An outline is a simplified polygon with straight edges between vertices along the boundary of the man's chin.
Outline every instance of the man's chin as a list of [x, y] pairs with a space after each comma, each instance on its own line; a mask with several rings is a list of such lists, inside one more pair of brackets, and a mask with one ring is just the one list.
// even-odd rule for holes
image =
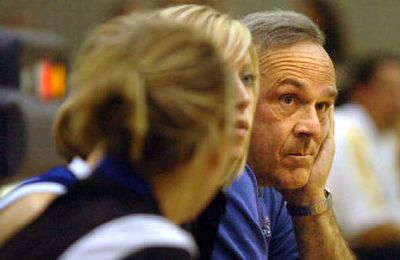
[[308, 183], [309, 177], [310, 175], [308, 170], [303, 169], [299, 169], [294, 172], [293, 171], [289, 172], [286, 171], [279, 174], [274, 175], [270, 176], [272, 178], [267, 178], [266, 182], [266, 186], [270, 186], [280, 190], [291, 190], [298, 189], [303, 187]]

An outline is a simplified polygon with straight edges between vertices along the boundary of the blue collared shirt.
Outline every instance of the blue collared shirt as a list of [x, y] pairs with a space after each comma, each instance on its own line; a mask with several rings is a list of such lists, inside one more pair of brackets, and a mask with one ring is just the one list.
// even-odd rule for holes
[[242, 176], [236, 180], [230, 188], [225, 192], [226, 200], [226, 207], [218, 228], [218, 232], [213, 246], [211, 259], [250, 259], [254, 260], [261, 259], [298, 259], [299, 257], [291, 218], [287, 211], [282, 195], [276, 190], [272, 188], [258, 188], [257, 181], [253, 172], [249, 166], [246, 166]]

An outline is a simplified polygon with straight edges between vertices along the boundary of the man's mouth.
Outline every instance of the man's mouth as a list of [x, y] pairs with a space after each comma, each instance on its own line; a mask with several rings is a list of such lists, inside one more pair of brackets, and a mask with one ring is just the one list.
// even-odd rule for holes
[[291, 156], [308, 157], [314, 157], [314, 156], [316, 153], [314, 149], [310, 148], [303, 148], [305, 149], [301, 149], [288, 151], [284, 154], [287, 156]]
[[312, 157], [312, 155], [310, 154], [288, 154], [285, 156], [296, 157], [301, 158], [305, 158]]
[[312, 163], [314, 161], [314, 157], [312, 155], [308, 154], [300, 154], [297, 153], [293, 154], [288, 154], [284, 157], [290, 162], [297, 167], [309, 167]]
[[307, 156], [312, 154], [298, 153], [290, 153], [286, 155], [293, 156]]

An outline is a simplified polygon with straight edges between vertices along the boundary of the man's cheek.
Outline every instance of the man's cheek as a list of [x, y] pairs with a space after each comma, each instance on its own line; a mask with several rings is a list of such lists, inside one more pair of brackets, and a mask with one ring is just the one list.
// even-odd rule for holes
[[[322, 128], [323, 133], [322, 135], [322, 139], [325, 140], [329, 134], [329, 133], [331, 130], [331, 120], [330, 118], [326, 118], [328, 119], [323, 123]], [[333, 132], [333, 129], [332, 130]]]

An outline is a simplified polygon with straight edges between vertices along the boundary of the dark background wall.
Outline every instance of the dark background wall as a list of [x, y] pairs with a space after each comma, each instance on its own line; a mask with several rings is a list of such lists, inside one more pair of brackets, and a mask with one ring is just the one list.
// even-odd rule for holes
[[[113, 7], [118, 4], [119, 0], [0, 0], [0, 25], [10, 24], [15, 26], [22, 25], [27, 27], [55, 32], [62, 36], [68, 43], [68, 56], [73, 56], [82, 39], [95, 25], [108, 17]], [[400, 20], [399, 16], [400, 10], [400, 0], [326, 0], [333, 2], [342, 14], [351, 38], [351, 48], [353, 53], [359, 54], [378, 49], [389, 50], [400, 54]], [[226, 5], [229, 10], [239, 16], [250, 12], [274, 8], [289, 9], [294, 8], [294, 0], [226, 0]], [[153, 0], [143, 1], [136, 0], [143, 6], [154, 6]]]

